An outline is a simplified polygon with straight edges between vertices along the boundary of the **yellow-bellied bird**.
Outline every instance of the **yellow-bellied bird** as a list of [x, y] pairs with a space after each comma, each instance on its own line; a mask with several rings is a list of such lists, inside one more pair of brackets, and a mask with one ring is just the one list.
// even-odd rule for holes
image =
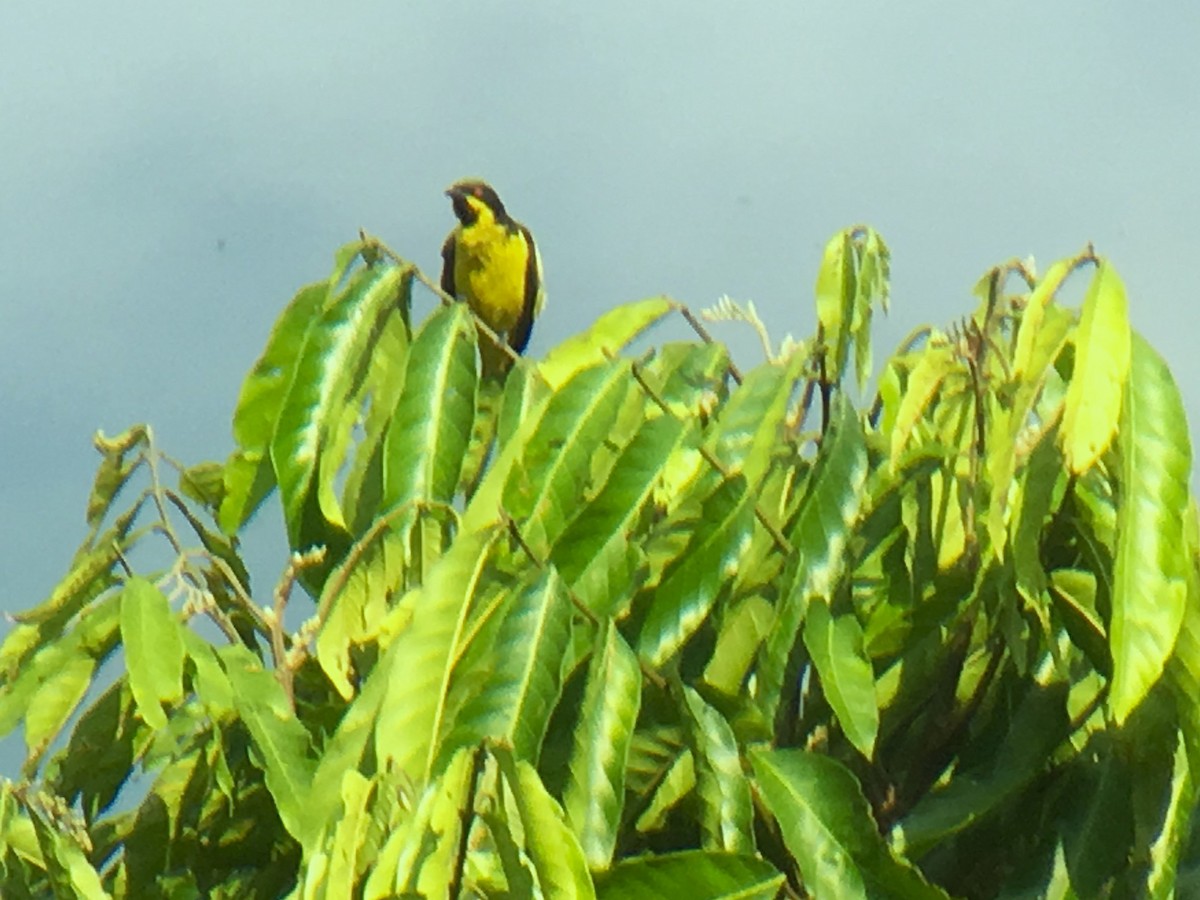
[[[474, 313], [518, 354], [524, 351], [529, 339], [534, 318], [541, 310], [544, 300], [541, 261], [532, 235], [528, 228], [510, 217], [495, 190], [482, 180], [461, 180], [447, 190], [459, 223], [446, 238], [442, 249], [443, 263], [441, 285], [445, 293], [469, 304]], [[481, 334], [480, 347], [484, 376], [503, 376], [512, 365], [512, 357]]]

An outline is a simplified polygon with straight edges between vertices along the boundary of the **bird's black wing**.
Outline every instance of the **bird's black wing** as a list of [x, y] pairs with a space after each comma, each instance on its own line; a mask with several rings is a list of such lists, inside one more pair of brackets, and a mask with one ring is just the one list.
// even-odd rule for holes
[[455, 263], [455, 239], [458, 229], [454, 229], [447, 237], [442, 248], [443, 265], [440, 284], [443, 291], [452, 298], [457, 299], [454, 271]]
[[527, 345], [531, 335], [538, 295], [541, 288], [541, 275], [536, 247], [530, 230], [523, 225], [518, 227], [526, 242], [528, 250], [525, 277], [524, 303], [519, 318], [508, 334], [508, 344], [518, 354], [522, 353]]

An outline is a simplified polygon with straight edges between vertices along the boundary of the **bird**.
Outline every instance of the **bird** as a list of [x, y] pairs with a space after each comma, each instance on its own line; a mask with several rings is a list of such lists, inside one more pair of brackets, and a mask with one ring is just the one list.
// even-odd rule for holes
[[514, 355], [523, 353], [530, 339], [534, 318], [540, 313], [545, 301], [541, 260], [532, 234], [528, 228], [510, 216], [495, 189], [481, 179], [464, 179], [454, 183], [444, 192], [451, 200], [458, 222], [443, 243], [441, 289], [452, 298], [466, 302], [477, 317], [511, 348], [512, 355], [497, 345], [486, 335], [481, 335], [479, 344], [484, 378], [502, 379], [512, 366]]

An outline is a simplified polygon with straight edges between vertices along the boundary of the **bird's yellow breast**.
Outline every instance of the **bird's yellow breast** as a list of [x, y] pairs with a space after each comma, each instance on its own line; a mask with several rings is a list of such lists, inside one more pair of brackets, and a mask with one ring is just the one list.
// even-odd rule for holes
[[500, 224], [479, 222], [471, 226], [459, 228], [454, 259], [454, 276], [456, 291], [493, 330], [499, 333], [507, 333], [516, 323], [524, 306], [529, 247], [520, 231], [512, 231]]

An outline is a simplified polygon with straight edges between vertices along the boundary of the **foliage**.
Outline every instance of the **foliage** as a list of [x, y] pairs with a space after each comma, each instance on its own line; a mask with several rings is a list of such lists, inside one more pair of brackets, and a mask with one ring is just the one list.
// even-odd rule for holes
[[[852, 228], [830, 241], [817, 281], [818, 334], [773, 354], [756, 316], [726, 301], [716, 315], [758, 327], [771, 358], [743, 376], [683, 306], [661, 297], [617, 308], [537, 362], [521, 359], [502, 388], [478, 374], [478, 322], [450, 301], [412, 328], [413, 268], [367, 237], [340, 250], [331, 278], [301, 289], [280, 318], [237, 401], [231, 459], [184, 469], [161, 452], [146, 426], [96, 443], [103, 456], [87, 506], [88, 537], [50, 598], [18, 616], [0, 651], [0, 726], [23, 731], [27, 752], [21, 779], [0, 786], [0, 892], [6, 897], [723, 897], [1164, 896], [1198, 876], [1191, 825], [1200, 761], [1200, 531], [1187, 488], [1192, 456], [1179, 392], [1160, 356], [1129, 327], [1124, 286], [1110, 263], [1087, 252], [1037, 275], [1020, 262], [996, 267], [979, 283], [980, 308], [947, 332], [924, 328], [883, 364], [874, 401], [858, 411], [871, 371], [871, 312], [888, 301], [888, 248], [871, 229]], [[294, 557], [269, 601], [252, 595], [237, 536], [276, 488]], [[705, 339], [661, 346], [634, 360], [620, 353], [644, 329], [679, 314]], [[1055, 299], [1064, 280], [1084, 268], [1092, 277], [1080, 312]]]

